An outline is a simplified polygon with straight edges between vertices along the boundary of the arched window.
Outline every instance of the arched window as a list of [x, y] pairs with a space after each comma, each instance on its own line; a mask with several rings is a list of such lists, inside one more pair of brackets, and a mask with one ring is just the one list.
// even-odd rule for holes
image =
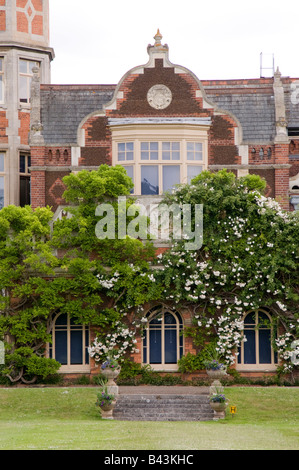
[[60, 371], [79, 372], [89, 371], [89, 356], [88, 352], [89, 340], [89, 330], [88, 326], [77, 324], [74, 321], [68, 314], [59, 314], [55, 319], [52, 334], [52, 343], [49, 347], [49, 357], [56, 359], [61, 365]]
[[161, 307], [151, 309], [148, 315], [148, 322], [143, 341], [143, 364], [150, 364], [153, 369], [160, 370], [177, 370], [177, 361], [183, 356], [183, 338], [182, 334], [183, 324], [181, 316], [176, 312], [164, 309]]
[[277, 363], [277, 354], [273, 349], [271, 345], [272, 327], [271, 315], [267, 312], [263, 310], [255, 310], [247, 314], [244, 319], [244, 332], [245, 340], [239, 348], [239, 351], [237, 369], [244, 370], [275, 370]]

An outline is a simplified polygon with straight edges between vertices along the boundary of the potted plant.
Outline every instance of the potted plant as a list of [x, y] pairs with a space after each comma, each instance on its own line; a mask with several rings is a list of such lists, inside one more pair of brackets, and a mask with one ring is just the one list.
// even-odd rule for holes
[[110, 387], [116, 387], [116, 383], [114, 381], [119, 374], [121, 369], [120, 365], [116, 359], [112, 357], [108, 357], [106, 361], [101, 365], [101, 373], [108, 381], [107, 386], [110, 392]]
[[220, 362], [216, 359], [211, 359], [213, 360], [205, 361], [204, 363], [206, 370], [208, 376], [215, 380], [218, 380], [224, 376], [227, 375], [226, 369], [226, 365]]
[[97, 395], [97, 399], [96, 404], [99, 408], [103, 419], [113, 419], [113, 410], [116, 404], [115, 396], [112, 394], [108, 392], [107, 386], [102, 383], [102, 386], [100, 390]]
[[211, 395], [209, 400], [211, 408], [214, 410], [215, 415], [215, 419], [224, 418], [225, 416], [225, 411], [228, 404], [228, 400], [223, 393], [215, 393]]

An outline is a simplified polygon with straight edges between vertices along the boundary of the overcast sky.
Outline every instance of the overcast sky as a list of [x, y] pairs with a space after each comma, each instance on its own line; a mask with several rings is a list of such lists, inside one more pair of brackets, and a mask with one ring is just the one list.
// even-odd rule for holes
[[[52, 84], [117, 84], [124, 74], [133, 67], [148, 63], [147, 44], [154, 44], [154, 36], [158, 28], [163, 36], [162, 43], [169, 45], [169, 58], [172, 63], [184, 66], [196, 74], [199, 79], [260, 78], [260, 53], [263, 53], [263, 63], [266, 68], [272, 65], [272, 54], [274, 54], [275, 69], [278, 65], [283, 76], [299, 77], [298, 43], [299, 29], [299, 0], [253, 0], [246, 2], [239, 0], [163, 0], [155, 1], [131, 0], [50, 0], [50, 45], [54, 48], [55, 58], [52, 64]], [[269, 70], [265, 70], [264, 74], [269, 77]]]

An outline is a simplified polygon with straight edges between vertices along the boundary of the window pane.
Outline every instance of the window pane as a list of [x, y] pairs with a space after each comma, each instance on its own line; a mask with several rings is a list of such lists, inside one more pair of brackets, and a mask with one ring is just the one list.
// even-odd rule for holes
[[175, 184], [179, 184], [180, 182], [180, 168], [177, 164], [177, 166], [170, 165], [168, 166], [163, 166], [163, 192], [171, 190], [174, 186]]
[[0, 72], [4, 71], [3, 70], [3, 58], [0, 58]]
[[259, 330], [259, 363], [262, 364], [270, 364], [271, 362], [271, 340], [270, 329], [266, 329], [268, 330]]
[[30, 178], [25, 176], [20, 176], [20, 206], [23, 207], [26, 205], [30, 205], [31, 200], [30, 193]]
[[202, 161], [202, 143], [194, 142], [188, 142], [187, 145], [187, 160], [193, 160]]
[[142, 142], [141, 145], [141, 160], [148, 160], [149, 158], [149, 142]]
[[195, 166], [188, 165], [187, 170], [187, 180], [189, 184], [193, 178], [200, 174], [202, 170], [202, 166], [198, 165], [193, 165]]
[[3, 90], [4, 92], [3, 83], [3, 78], [4, 77], [0, 76], [0, 101], [3, 101], [4, 99], [4, 95]]
[[165, 346], [165, 363], [168, 364], [176, 364], [177, 362], [177, 334], [176, 329], [174, 330], [165, 330], [164, 334]]
[[170, 160], [170, 151], [163, 151], [162, 155], [162, 159], [165, 160]]
[[28, 78], [26, 77], [21, 76], [20, 78], [19, 97], [21, 102], [27, 103], [29, 100], [29, 98], [27, 90], [27, 82]]
[[118, 143], [118, 161], [133, 160], [134, 158], [134, 143], [132, 142], [128, 142], [126, 143]]
[[256, 316], [255, 312], [250, 312], [252, 313], [247, 314], [244, 320], [244, 324], [249, 325], [255, 325], [255, 314]]
[[141, 145], [141, 160], [158, 160], [158, 142], [142, 142]]
[[0, 208], [1, 210], [4, 206], [4, 177], [2, 176], [0, 176]]
[[55, 334], [55, 359], [63, 365], [67, 365], [67, 331], [56, 331]]
[[[128, 176], [132, 179], [132, 180], [134, 184], [134, 175], [133, 166], [126, 166], [124, 167], [126, 171]], [[133, 189], [129, 192], [133, 193], [134, 191], [134, 189]]]
[[162, 159], [165, 160], [171, 160], [169, 159], [175, 160], [179, 160], [180, 158], [180, 143], [178, 142], [163, 142], [162, 145]]
[[170, 151], [170, 142], [163, 142], [162, 145], [162, 151]]
[[158, 170], [158, 166], [141, 166], [141, 195], [155, 195], [159, 194], [159, 187]]
[[71, 364], [82, 364], [83, 360], [82, 359], [82, 351], [83, 353], [82, 342], [83, 338], [82, 337], [82, 330], [80, 331], [71, 331]]
[[0, 172], [4, 172], [4, 154], [2, 153], [0, 153]]
[[20, 173], [25, 173], [26, 167], [26, 159], [25, 155], [20, 155]]
[[22, 73], [26, 73], [28, 72], [28, 68], [27, 67], [28, 61], [24, 60], [20, 60], [19, 63], [19, 72]]
[[38, 67], [39, 66], [38, 62], [30, 61], [28, 61], [29, 65], [29, 73], [32, 74], [33, 74], [33, 69], [34, 67]]
[[247, 342], [246, 340], [244, 343], [244, 364], [256, 364], [256, 360], [255, 341], [255, 330], [246, 330], [245, 334]]
[[149, 160], [149, 152], [147, 151], [141, 151], [141, 160]]
[[150, 330], [149, 333], [149, 339], [150, 345], [149, 343], [150, 351], [150, 363], [153, 364], [158, 364], [162, 362], [161, 349], [162, 344], [161, 341], [161, 330]]

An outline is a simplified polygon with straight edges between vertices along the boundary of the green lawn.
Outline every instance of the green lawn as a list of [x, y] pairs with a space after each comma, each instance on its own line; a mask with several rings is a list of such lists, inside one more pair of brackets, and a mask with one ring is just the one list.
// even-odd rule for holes
[[204, 422], [131, 422], [102, 420], [95, 405], [97, 389], [91, 387], [81, 388], [0, 388], [0, 450], [74, 450], [214, 450], [299, 450], [299, 388], [269, 387], [226, 387], [225, 391], [231, 405], [237, 405], [237, 414], [233, 417], [228, 413], [224, 420]]

